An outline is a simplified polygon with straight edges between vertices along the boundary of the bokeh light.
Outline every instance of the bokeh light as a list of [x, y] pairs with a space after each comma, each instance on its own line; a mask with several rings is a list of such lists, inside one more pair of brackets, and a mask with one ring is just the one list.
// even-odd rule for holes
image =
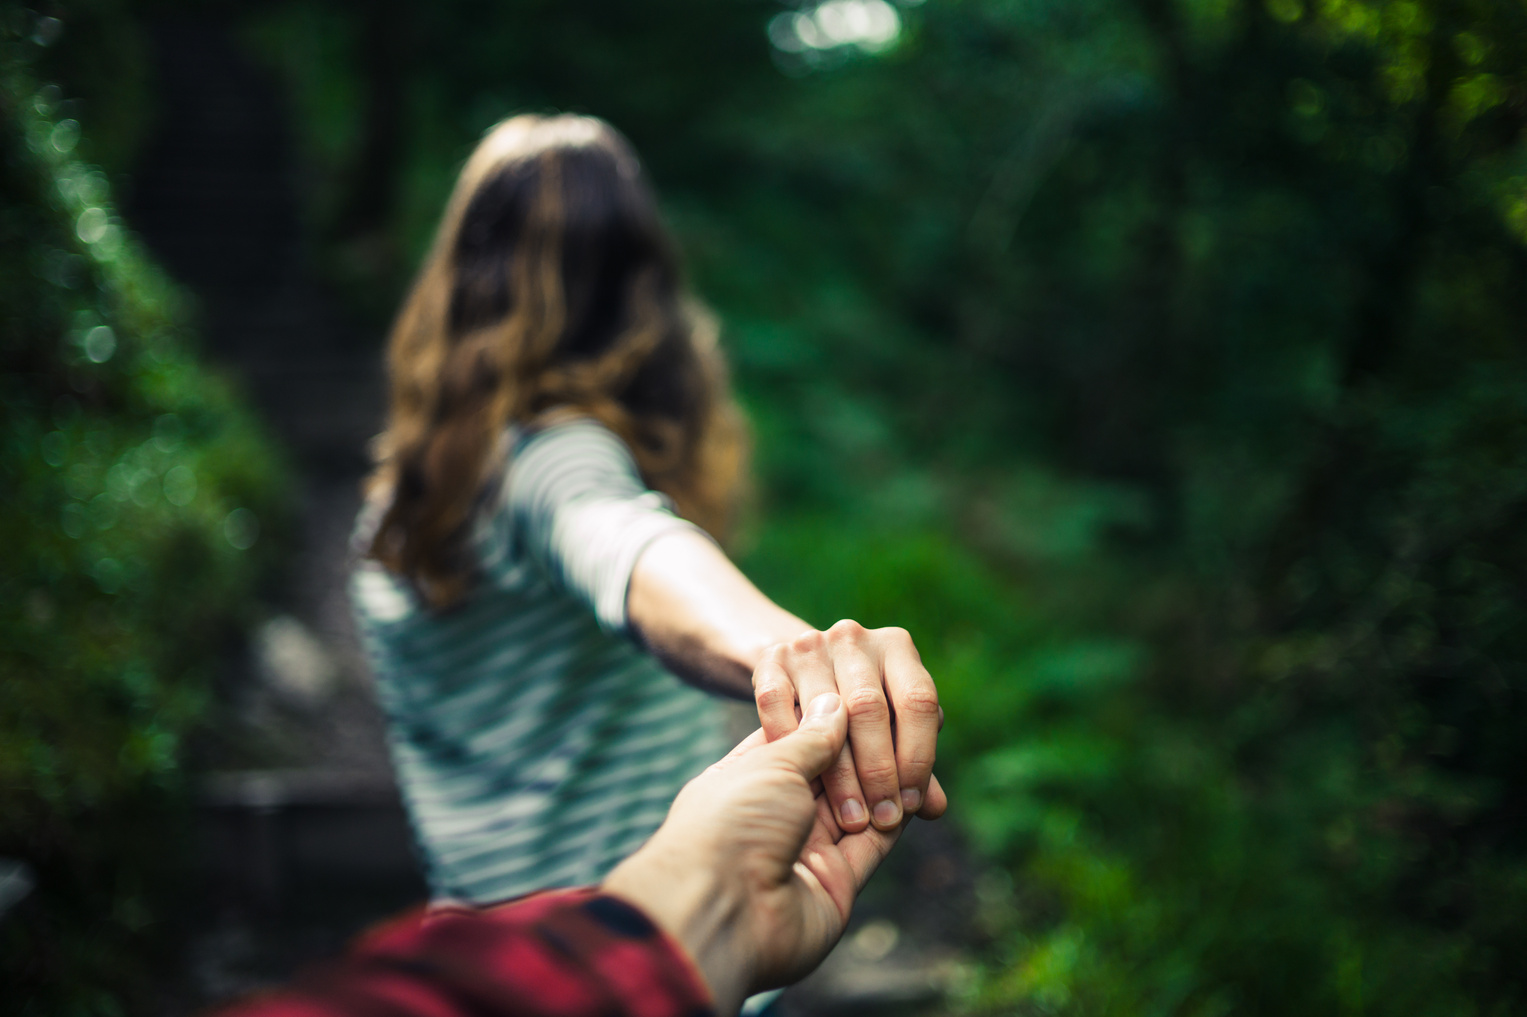
[[884, 0], [828, 0], [822, 4], [799, 11], [780, 13], [768, 23], [768, 37], [773, 46], [787, 53], [833, 50], [842, 47], [854, 47], [867, 53], [880, 53], [894, 45], [901, 32], [901, 17], [895, 8]]

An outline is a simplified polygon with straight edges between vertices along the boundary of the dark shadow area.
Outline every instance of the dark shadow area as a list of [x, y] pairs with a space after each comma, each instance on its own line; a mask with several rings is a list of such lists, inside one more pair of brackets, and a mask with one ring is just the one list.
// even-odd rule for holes
[[227, 711], [204, 748], [206, 776], [197, 798], [199, 878], [207, 885], [189, 954], [188, 1008], [283, 980], [298, 966], [335, 952], [356, 931], [425, 896], [407, 824], [394, 788], [379, 714], [372, 698], [344, 593], [349, 529], [357, 509], [367, 441], [381, 425], [380, 339], [354, 324], [315, 276], [301, 214], [298, 176], [281, 87], [243, 52], [229, 22], [207, 17], [174, 17], [149, 23], [159, 123], [134, 173], [124, 210], [129, 224], [195, 299], [205, 353], [244, 389], [295, 460], [298, 489], [298, 533], [275, 606], [281, 614], [257, 633], [247, 659], [228, 659]]

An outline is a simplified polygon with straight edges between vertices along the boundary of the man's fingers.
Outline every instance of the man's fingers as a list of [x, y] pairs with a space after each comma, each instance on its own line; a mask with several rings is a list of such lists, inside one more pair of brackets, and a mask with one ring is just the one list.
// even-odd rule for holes
[[855, 895], [862, 889], [878, 866], [885, 858], [900, 836], [901, 828], [890, 831], [881, 831], [873, 828], [867, 829], [858, 834], [844, 836], [838, 843], [837, 847], [846, 861], [853, 876], [853, 887]]
[[774, 758], [798, 772], [808, 783], [824, 773], [839, 755], [846, 737], [848, 717], [840, 697], [829, 693], [817, 697], [808, 703], [798, 729], [771, 743], [767, 748]]
[[818, 796], [814, 799], [815, 815], [802, 852], [834, 846], [843, 835], [829, 805], [824, 797]]
[[761, 727], [752, 732], [731, 749], [725, 758], [729, 759], [740, 756], [763, 744], [767, 744], [768, 739], [764, 731]]
[[922, 663], [909, 635], [900, 629], [882, 629], [882, 662], [886, 688], [896, 723], [895, 765], [899, 780], [900, 800], [907, 814], [921, 813], [935, 761], [937, 739], [942, 722], [942, 714], [933, 680]]
[[834, 847], [819, 839], [808, 842], [803, 848], [797, 866], [806, 870], [825, 894], [837, 912], [838, 922], [831, 938], [836, 939], [850, 916], [856, 897], [899, 838], [900, 828], [889, 832], [868, 828], [857, 834], [844, 835]]

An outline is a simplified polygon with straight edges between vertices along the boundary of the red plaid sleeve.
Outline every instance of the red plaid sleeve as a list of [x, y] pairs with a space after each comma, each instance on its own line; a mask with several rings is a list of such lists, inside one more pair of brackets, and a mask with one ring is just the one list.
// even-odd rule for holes
[[364, 937], [345, 959], [315, 971], [289, 988], [245, 1001], [224, 1012], [225, 1017], [489, 1017], [494, 1014], [526, 1017], [706, 1017], [714, 1014], [708, 992], [685, 953], [633, 906], [595, 890], [549, 891], [485, 910], [452, 908], [402, 917]]

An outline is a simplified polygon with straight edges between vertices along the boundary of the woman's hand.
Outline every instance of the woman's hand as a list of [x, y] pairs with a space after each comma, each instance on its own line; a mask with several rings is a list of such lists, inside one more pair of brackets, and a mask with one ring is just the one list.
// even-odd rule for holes
[[763, 730], [771, 742], [798, 728], [801, 706], [828, 692], [841, 695], [849, 716], [848, 743], [821, 780], [840, 829], [854, 834], [872, 823], [879, 830], [895, 830], [909, 813], [933, 820], [945, 812], [948, 802], [933, 772], [937, 737], [943, 719], [936, 688], [907, 632], [899, 628], [868, 629], [845, 619], [824, 632], [812, 630], [769, 649], [753, 674], [754, 693]]
[[905, 813], [932, 820], [943, 813], [948, 802], [932, 773], [937, 735], [943, 722], [935, 687], [909, 635], [899, 627], [868, 630], [852, 621], [841, 621], [825, 632], [816, 631], [763, 595], [707, 537], [683, 529], [654, 540], [636, 561], [627, 592], [627, 616], [646, 646], [681, 678], [709, 691], [745, 699], [752, 692], [766, 737], [774, 741], [797, 727], [801, 706], [826, 691], [841, 695], [849, 714], [849, 746], [823, 780], [836, 817], [844, 831], [895, 829]]

